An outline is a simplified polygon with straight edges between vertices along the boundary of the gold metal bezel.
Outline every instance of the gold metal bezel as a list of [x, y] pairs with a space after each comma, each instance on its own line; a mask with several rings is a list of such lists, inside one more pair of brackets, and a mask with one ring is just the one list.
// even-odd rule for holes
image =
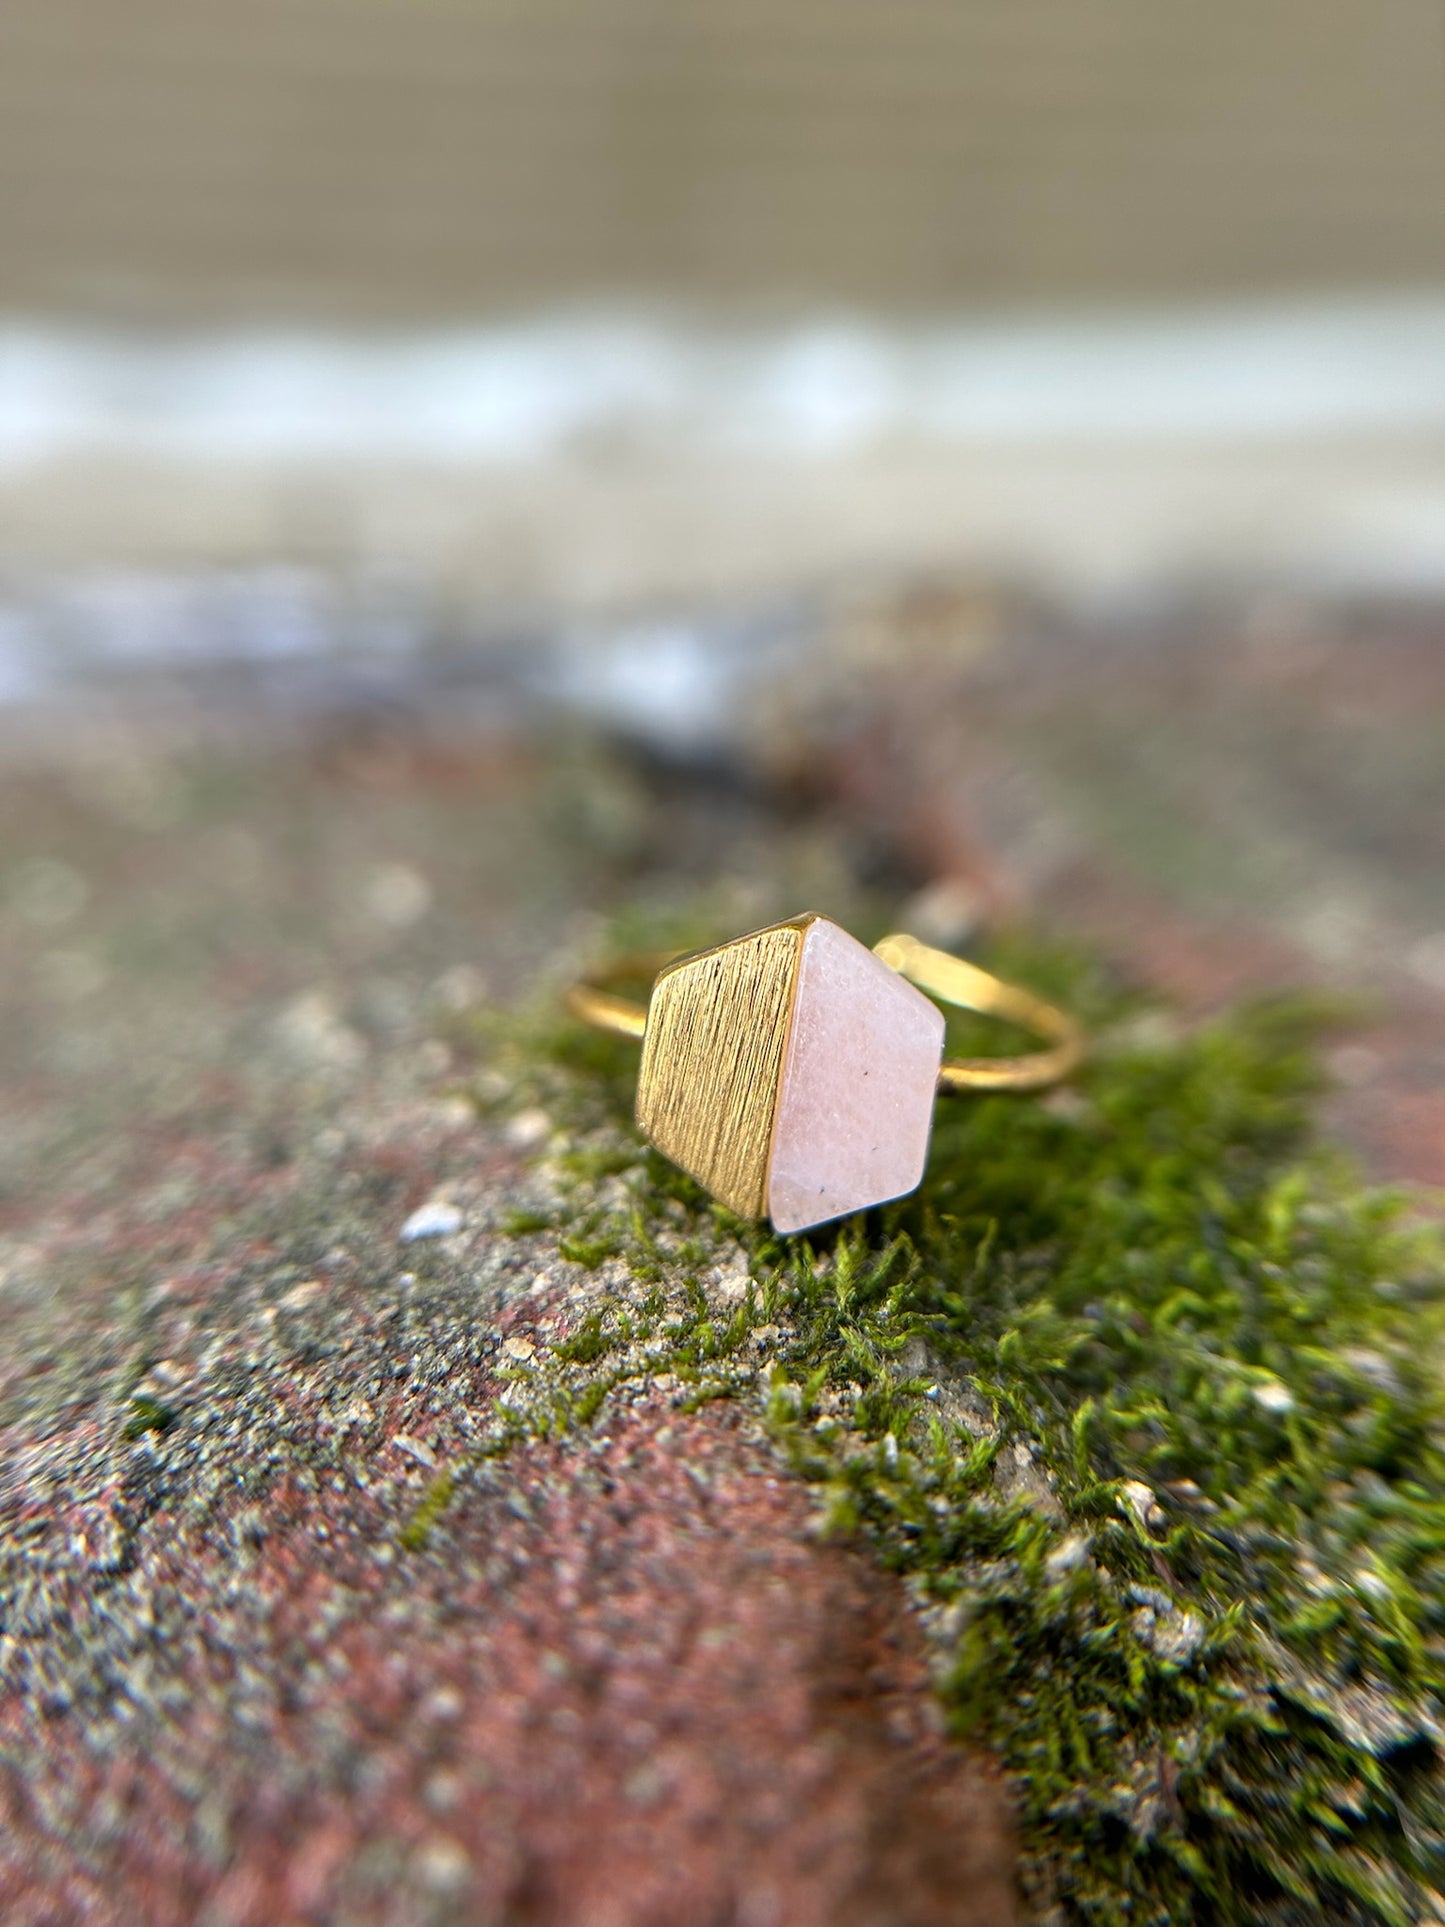
[[769, 926], [733, 941], [670, 962], [658, 973], [649, 1002], [636, 1106], [637, 1124], [647, 1139], [740, 1216], [765, 1215], [772, 1140], [805, 934], [817, 917], [811, 914]]

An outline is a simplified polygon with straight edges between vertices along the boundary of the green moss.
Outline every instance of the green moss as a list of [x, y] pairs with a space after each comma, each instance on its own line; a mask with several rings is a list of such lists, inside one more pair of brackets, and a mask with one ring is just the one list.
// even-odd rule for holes
[[[1444, 1275], [1436, 1232], [1412, 1220], [1401, 1198], [1361, 1191], [1310, 1135], [1319, 1008], [1276, 1001], [1189, 1033], [1120, 999], [1086, 958], [1013, 945], [1001, 965], [1083, 1009], [1101, 1041], [1077, 1088], [1049, 1100], [975, 1099], [940, 1106], [928, 1177], [916, 1196], [804, 1241], [738, 1223], [633, 1136], [628, 1119], [636, 1060], [625, 1047], [553, 1022], [490, 1043], [516, 1101], [543, 1102], [571, 1136], [567, 1249], [583, 1263], [620, 1256], [653, 1300], [595, 1315], [533, 1373], [512, 1421], [520, 1433], [592, 1421], [611, 1389], [645, 1368], [682, 1378], [689, 1398], [754, 1396], [797, 1472], [816, 1483], [832, 1530], [862, 1533], [911, 1587], [931, 1626], [941, 1696], [956, 1730], [986, 1739], [1011, 1772], [1034, 1896], [1074, 1922], [1377, 1922], [1427, 1919], [1445, 1864], [1436, 1735], [1445, 1683], [1445, 1404], [1438, 1361]], [[709, 1261], [741, 1241], [754, 1283], [742, 1303], [721, 1315], [702, 1285]], [[777, 1329], [759, 1375], [753, 1333]]]
[[555, 1226], [552, 1213], [538, 1210], [515, 1210], [506, 1215], [501, 1225], [502, 1234], [509, 1238], [523, 1237], [539, 1231], [549, 1230]]
[[617, 1239], [609, 1237], [563, 1236], [559, 1241], [558, 1248], [560, 1256], [567, 1261], [577, 1263], [589, 1270], [595, 1270], [609, 1258], [619, 1255], [621, 1247]]
[[559, 1342], [554, 1348], [554, 1356], [568, 1363], [592, 1364], [613, 1347], [614, 1338], [604, 1327], [601, 1313], [593, 1312], [586, 1317], [568, 1339]]
[[164, 1433], [175, 1424], [178, 1415], [172, 1408], [148, 1395], [136, 1394], [129, 1401], [127, 1417], [123, 1426], [123, 1437], [132, 1443], [150, 1432]]
[[456, 1490], [457, 1478], [453, 1471], [448, 1470], [441, 1473], [429, 1483], [412, 1517], [401, 1529], [398, 1535], [399, 1542], [403, 1549], [412, 1552], [424, 1551], [433, 1529], [451, 1502]]

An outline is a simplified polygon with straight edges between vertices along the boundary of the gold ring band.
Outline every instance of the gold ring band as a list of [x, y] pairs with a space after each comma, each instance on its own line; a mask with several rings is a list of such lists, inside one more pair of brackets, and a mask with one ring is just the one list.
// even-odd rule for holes
[[[701, 952], [640, 952], [618, 957], [589, 972], [564, 994], [571, 1014], [601, 1030], [643, 1043], [636, 1118], [645, 1136], [741, 1216], [771, 1215], [779, 1230], [803, 1229], [914, 1189], [920, 1179], [935, 1092], [1030, 1092], [1068, 1076], [1084, 1058], [1084, 1032], [1073, 1017], [1030, 992], [902, 932], [883, 938], [870, 952], [827, 919], [809, 914]], [[942, 1058], [943, 1018], [930, 998], [1022, 1027], [1046, 1041], [1040, 1051], [1000, 1058]], [[647, 1003], [625, 993], [633, 982], [652, 985]]]
[[[981, 968], [901, 932], [885, 937], [872, 947], [876, 956], [931, 996], [961, 1009], [1000, 1019], [1052, 1041], [1047, 1049], [1013, 1057], [944, 1059], [939, 1070], [939, 1090], [1025, 1093], [1045, 1089], [1068, 1077], [1081, 1063], [1086, 1052], [1082, 1028], [1073, 1017], [1025, 989], [1004, 982]], [[645, 1036], [648, 1005], [619, 991], [618, 985], [654, 981], [664, 968], [690, 953], [676, 949], [624, 953], [589, 972], [566, 991], [564, 1002], [571, 1013], [598, 1030], [639, 1041]]]

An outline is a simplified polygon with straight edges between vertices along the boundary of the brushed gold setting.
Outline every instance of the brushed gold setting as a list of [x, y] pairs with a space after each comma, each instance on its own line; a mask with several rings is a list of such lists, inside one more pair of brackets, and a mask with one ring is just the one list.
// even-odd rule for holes
[[654, 983], [646, 1021], [636, 1107], [637, 1124], [648, 1140], [740, 1216], [757, 1217], [765, 1213], [768, 1165], [784, 1052], [790, 1025], [807, 917], [777, 925], [668, 965]]

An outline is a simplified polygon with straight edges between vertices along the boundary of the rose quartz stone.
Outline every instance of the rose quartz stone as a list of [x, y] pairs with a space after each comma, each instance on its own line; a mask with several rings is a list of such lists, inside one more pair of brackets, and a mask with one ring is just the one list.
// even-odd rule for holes
[[768, 1176], [769, 1214], [776, 1229], [789, 1234], [906, 1194], [919, 1184], [924, 1170], [944, 1034], [944, 1018], [937, 1006], [838, 926], [820, 918], [805, 931], [790, 1033], [786, 1044]]

